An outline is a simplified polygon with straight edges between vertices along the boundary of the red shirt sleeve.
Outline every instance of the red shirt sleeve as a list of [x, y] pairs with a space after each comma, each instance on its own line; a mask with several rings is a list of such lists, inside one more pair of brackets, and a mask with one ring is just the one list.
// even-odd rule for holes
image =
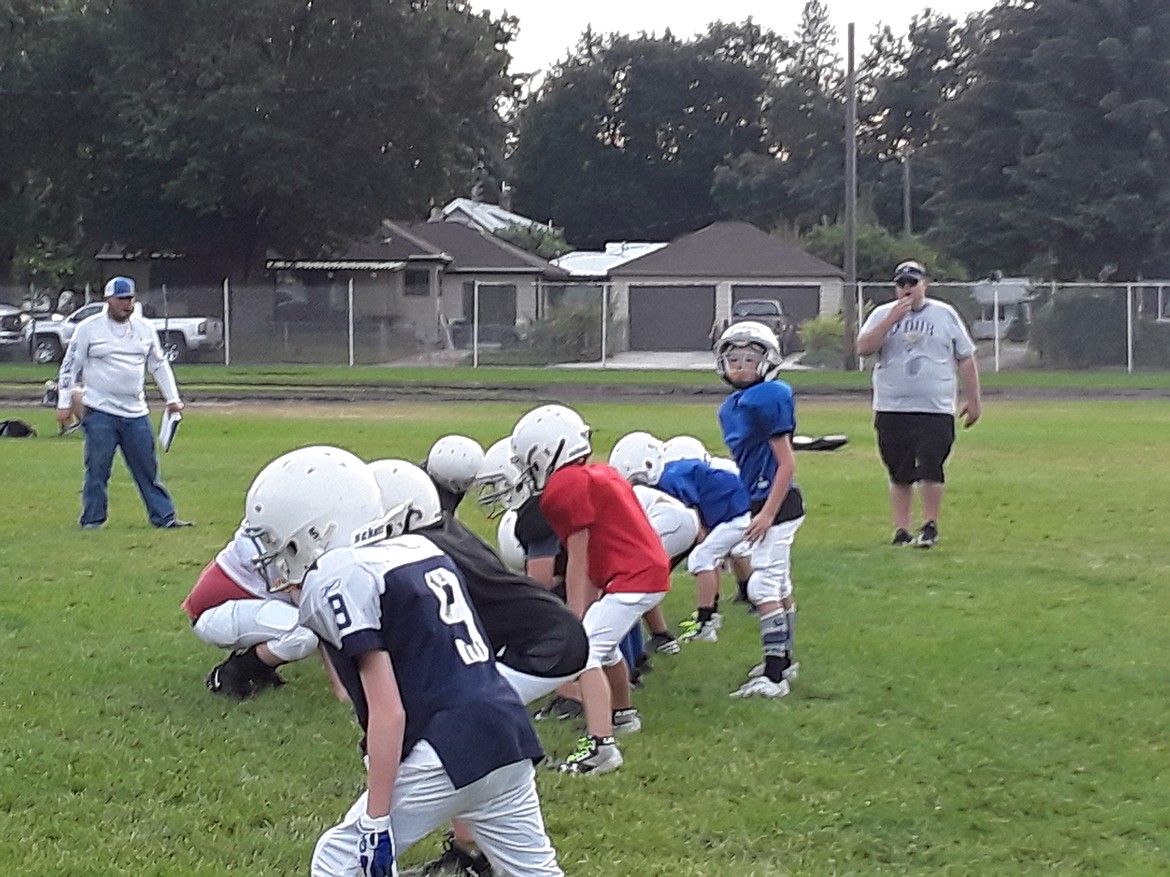
[[592, 526], [596, 520], [596, 510], [594, 505], [589, 474], [585, 466], [571, 465], [555, 471], [549, 478], [540, 500], [541, 511], [563, 545], [572, 534]]

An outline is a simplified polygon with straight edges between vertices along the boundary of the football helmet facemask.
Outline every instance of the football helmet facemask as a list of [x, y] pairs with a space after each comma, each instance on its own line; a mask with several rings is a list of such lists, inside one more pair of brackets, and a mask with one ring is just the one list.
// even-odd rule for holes
[[510, 439], [505, 437], [489, 447], [474, 481], [479, 487], [477, 501], [489, 519], [498, 517], [508, 510], [517, 510], [531, 495], [518, 469], [513, 462]]
[[753, 321], [744, 321], [730, 326], [723, 332], [715, 347], [717, 370], [721, 378], [726, 382], [735, 386], [729, 376], [727, 355], [737, 349], [751, 349], [760, 354], [761, 358], [756, 370], [757, 380], [771, 380], [776, 377], [783, 359], [778, 340], [774, 332], [766, 325]]
[[265, 580], [268, 591], [275, 592], [302, 583], [307, 571], [329, 549], [350, 544], [354, 533], [383, 514], [378, 484], [360, 458], [340, 448], [324, 446], [312, 446], [291, 451], [268, 464], [258, 475], [249, 489], [245, 503], [246, 536], [257, 548], [251, 563]]
[[577, 412], [565, 406], [553, 404], [539, 407], [527, 413], [517, 423], [511, 435], [512, 460], [535, 493], [544, 491], [549, 475], [564, 466], [591, 454], [590, 429]]

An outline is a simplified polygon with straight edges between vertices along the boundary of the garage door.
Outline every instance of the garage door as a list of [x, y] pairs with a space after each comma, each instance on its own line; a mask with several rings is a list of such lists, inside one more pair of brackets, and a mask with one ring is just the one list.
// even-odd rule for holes
[[689, 351], [709, 350], [711, 346], [710, 333], [714, 319], [715, 288], [711, 286], [639, 286], [632, 285], [629, 289], [630, 350]]

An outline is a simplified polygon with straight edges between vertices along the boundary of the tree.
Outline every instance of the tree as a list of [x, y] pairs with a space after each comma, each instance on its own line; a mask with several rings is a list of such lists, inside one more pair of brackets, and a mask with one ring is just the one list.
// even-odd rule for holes
[[835, 46], [837, 37], [828, 19], [827, 8], [818, 0], [807, 0], [796, 39], [770, 77], [765, 102], [765, 149], [729, 157], [714, 179], [716, 200], [731, 216], [767, 227], [787, 226], [799, 230], [840, 214], [844, 203], [844, 126], [843, 79]]
[[980, 274], [996, 269], [1061, 277], [1095, 277], [1106, 263], [1117, 265], [1116, 279], [1134, 279], [1150, 268], [1170, 241], [1170, 19], [1170, 6], [1160, 0], [1039, 0], [1026, 6], [1002, 5], [986, 13], [977, 32], [979, 48], [962, 67], [966, 86], [956, 100], [940, 108], [938, 154], [946, 169], [946, 179], [928, 205], [939, 215], [939, 233], [954, 242], [956, 252]]
[[928, 12], [912, 18], [905, 37], [896, 38], [887, 26], [872, 38], [870, 48], [859, 65], [860, 174], [861, 195], [884, 227], [903, 230], [904, 202], [903, 190], [904, 174], [910, 177], [911, 191], [910, 215], [913, 228], [926, 229], [933, 225], [933, 216], [922, 204], [938, 184], [941, 168], [932, 158], [930, 147], [936, 135], [936, 113], [939, 107], [958, 96], [963, 86], [961, 71], [971, 53], [964, 29], [951, 17]]
[[667, 240], [726, 216], [711, 195], [713, 170], [726, 159], [762, 148], [762, 101], [766, 82], [760, 67], [776, 54], [777, 38], [749, 21], [740, 26], [713, 24], [707, 35], [686, 43], [671, 36], [599, 37], [587, 30], [574, 53], [557, 67], [519, 119], [518, 143], [513, 158], [516, 205], [523, 213], [564, 226], [567, 238], [579, 247], [599, 247], [609, 240], [634, 239]]
[[[77, 201], [94, 205], [82, 217], [89, 237], [144, 248], [214, 255], [235, 272], [244, 274], [269, 248], [292, 254], [317, 252], [370, 232], [387, 213], [425, 215], [431, 206], [469, 188], [471, 181], [497, 173], [506, 131], [495, 105], [512, 94], [517, 84], [506, 72], [516, 19], [474, 12], [465, 0], [416, 0], [410, 3], [340, 0], [330, 3], [210, 0], [123, 0], [117, 3], [64, 3], [28, 26], [30, 38], [48, 42], [51, 24], [65, 22], [77, 33], [86, 34], [85, 77], [64, 90], [102, 124], [63, 134]], [[45, 176], [40, 163], [23, 157], [26, 176]], [[20, 143], [27, 155], [35, 151], [36, 141], [25, 137]], [[36, 84], [26, 76], [25, 96]]]
[[571, 252], [572, 248], [567, 243], [561, 230], [550, 226], [528, 223], [514, 223], [494, 231], [495, 236], [519, 248], [546, 260], [551, 260]]

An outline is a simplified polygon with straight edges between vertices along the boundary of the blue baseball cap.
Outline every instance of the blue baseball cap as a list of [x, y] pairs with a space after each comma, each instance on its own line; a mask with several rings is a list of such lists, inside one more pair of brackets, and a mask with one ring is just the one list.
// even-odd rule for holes
[[104, 289], [104, 298], [133, 298], [136, 294], [136, 289], [135, 282], [132, 278], [121, 276], [117, 276], [108, 281]]

